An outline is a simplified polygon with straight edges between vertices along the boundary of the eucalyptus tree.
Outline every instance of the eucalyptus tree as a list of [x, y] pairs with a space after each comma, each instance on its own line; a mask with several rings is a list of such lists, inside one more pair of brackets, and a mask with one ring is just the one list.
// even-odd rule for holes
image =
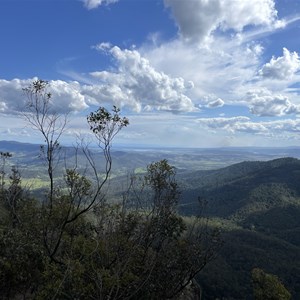
[[54, 199], [54, 167], [60, 151], [60, 139], [66, 128], [67, 120], [67, 114], [60, 114], [53, 109], [52, 95], [49, 91], [49, 82], [39, 79], [34, 81], [27, 87], [23, 89], [24, 92], [27, 97], [26, 109], [23, 115], [28, 123], [41, 134], [44, 140], [45, 144], [40, 146], [41, 153], [47, 164], [47, 170], [50, 182], [49, 201], [50, 208], [52, 208]]
[[82, 150], [86, 157], [95, 176], [96, 187], [94, 188], [91, 181], [83, 175], [78, 172], [76, 164], [73, 168], [66, 169], [65, 174], [65, 182], [68, 193], [56, 193], [54, 170], [60, 158], [61, 150], [60, 141], [66, 128], [68, 121], [68, 114], [62, 114], [55, 111], [52, 94], [49, 91], [50, 87], [48, 82], [40, 79], [38, 79], [23, 90], [27, 98], [26, 109], [23, 115], [28, 124], [38, 131], [44, 139], [45, 144], [40, 146], [42, 156], [46, 162], [48, 175], [50, 184], [49, 195], [44, 204], [43, 239], [48, 254], [52, 260], [57, 260], [55, 257], [61, 244], [63, 235], [67, 225], [72, 223], [82, 215], [89, 211], [103, 199], [99, 199], [104, 185], [109, 178], [112, 164], [111, 152], [112, 142], [118, 132], [129, 124], [128, 119], [120, 116], [120, 110], [114, 106], [112, 112], [110, 112], [101, 106], [96, 112], [91, 112], [87, 117], [87, 121], [91, 131], [97, 139], [98, 145], [105, 158], [105, 168], [104, 175], [99, 176], [99, 166], [96, 165], [90, 150], [86, 145]]

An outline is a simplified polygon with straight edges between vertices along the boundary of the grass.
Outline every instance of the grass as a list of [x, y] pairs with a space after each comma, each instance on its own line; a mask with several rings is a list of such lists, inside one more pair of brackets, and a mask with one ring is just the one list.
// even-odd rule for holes
[[45, 188], [49, 187], [49, 180], [45, 180], [40, 178], [22, 178], [22, 185], [24, 188], [28, 188], [32, 190], [40, 189], [41, 188]]

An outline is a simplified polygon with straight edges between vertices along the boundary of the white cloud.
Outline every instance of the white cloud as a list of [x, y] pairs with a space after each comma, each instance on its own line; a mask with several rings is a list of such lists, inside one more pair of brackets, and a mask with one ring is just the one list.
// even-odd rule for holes
[[115, 3], [119, 1], [120, 0], [81, 0], [79, 1], [83, 2], [85, 7], [89, 10], [94, 9], [102, 5], [107, 5]]
[[[186, 95], [193, 100], [195, 105], [207, 106], [209, 102], [213, 102], [219, 98], [226, 104], [239, 103], [246, 93], [252, 86], [253, 78], [257, 77], [257, 70], [260, 63], [262, 48], [259, 44], [253, 43], [241, 45], [235, 40], [226, 41], [225, 39], [217, 38], [211, 43], [210, 48], [204, 47], [199, 47], [187, 44], [181, 40], [177, 40], [162, 44], [158, 47], [145, 47], [140, 49], [141, 54], [148, 59], [153, 67], [158, 71], [166, 73], [173, 77], [181, 77], [188, 81], [192, 81], [195, 88], [186, 91]], [[213, 99], [210, 99], [210, 95], [214, 95]]]
[[[112, 47], [107, 44], [101, 44], [98, 49], [104, 51], [114, 59], [116, 66], [115, 71], [103, 71], [90, 73], [94, 79], [95, 84], [82, 85], [76, 81], [72, 81], [68, 82], [60, 80], [53, 80], [49, 82], [49, 91], [52, 95], [53, 106], [53, 110], [62, 113], [72, 111], [79, 112], [93, 105], [101, 105], [114, 104], [120, 107], [126, 106], [136, 111], [147, 110], [145, 111], [160, 110], [175, 112], [188, 112], [197, 110], [191, 99], [184, 93], [193, 88], [193, 83], [186, 81], [180, 77], [171, 77], [162, 72], [158, 72], [153, 68], [148, 60], [142, 57], [138, 51], [134, 50], [122, 50], [117, 47]], [[24, 110], [27, 99], [21, 89], [29, 86], [36, 78], [31, 79], [26, 79], [0, 80], [0, 111], [4, 113], [15, 113]]]
[[252, 25], [259, 26], [257, 25], [272, 26], [278, 27], [277, 18], [277, 12], [275, 8], [275, 2], [272, 0], [224, 0], [220, 2], [222, 2], [224, 15], [223, 16], [223, 23], [220, 25], [226, 29], [233, 29], [237, 31], [242, 31], [247, 25]]
[[291, 53], [288, 49], [284, 48], [283, 49], [283, 56], [278, 58], [272, 57], [273, 58], [269, 62], [265, 64], [259, 72], [260, 75], [265, 78], [284, 80], [291, 79], [296, 72], [300, 70], [300, 61], [299, 56], [297, 52], [293, 52]]
[[116, 64], [115, 70], [111, 71], [105, 71], [93, 72], [90, 74], [99, 80], [99, 85], [86, 87], [83, 88], [83, 92], [95, 98], [101, 98], [104, 100], [111, 100], [118, 103], [121, 106], [131, 106], [134, 110], [139, 111], [144, 109], [149, 110], [162, 110], [176, 112], [186, 112], [195, 111], [196, 108], [192, 101], [186, 94], [187, 91], [193, 88], [193, 83], [186, 81], [181, 77], [171, 77], [163, 72], [158, 71], [150, 64], [149, 60], [145, 58], [136, 50], [123, 50], [116, 46], [111, 47], [107, 43], [96, 46], [97, 49], [105, 52], [113, 57]]
[[66, 111], [64, 112], [71, 111], [80, 111], [88, 108], [87, 100], [85, 96], [81, 92], [81, 87], [79, 83], [75, 81], [71, 82], [67, 82], [59, 80], [54, 80], [49, 82], [50, 86], [49, 90], [51, 92], [54, 103], [54, 109], [55, 109], [61, 112]]
[[[240, 44], [237, 39], [231, 39], [227, 40], [223, 38], [217, 37], [210, 43], [210, 47], [198, 47], [194, 45], [188, 44], [181, 40], [177, 40], [165, 43], [157, 47], [152, 48], [148, 46], [140, 49], [141, 53], [149, 60], [156, 70], [163, 71], [173, 77], [181, 77], [194, 83], [194, 88], [185, 93], [198, 107], [220, 107], [224, 105], [230, 105], [247, 106], [252, 113], [258, 116], [283, 116], [288, 114], [299, 113], [300, 109], [299, 91], [297, 89], [291, 90], [290, 86], [300, 81], [299, 76], [296, 72], [299, 62], [296, 53], [292, 53], [284, 49], [284, 55], [282, 60], [275, 59], [274, 67], [278, 67], [280, 62], [280, 71], [285, 80], [271, 80], [258, 75], [258, 70], [262, 69], [266, 72], [266, 67], [262, 67], [263, 49], [259, 43], [253, 42], [244, 44]], [[223, 101], [215, 101], [220, 98]]]
[[182, 37], [188, 40], [195, 40], [197, 41], [202, 40], [206, 37], [215, 29], [217, 25], [220, 21], [221, 9], [221, 5], [219, 0], [215, 0], [207, 1], [203, 0], [191, 1], [187, 1], [165, 0], [165, 5], [171, 8], [174, 17], [177, 24], [179, 28], [180, 33]]
[[[49, 91], [52, 95], [53, 109], [58, 112], [63, 113], [71, 111], [80, 111], [88, 107], [87, 103], [87, 99], [80, 92], [81, 87], [78, 82], [66, 82], [58, 80], [56, 81], [54, 80], [49, 82]], [[22, 89], [28, 87], [36, 78], [30, 79], [14, 79], [10, 81], [2, 79], [0, 79], [0, 112], [8, 114], [13, 114], [24, 111], [26, 105], [27, 99]]]
[[231, 132], [239, 132], [257, 134], [264, 135], [268, 135], [268, 130], [264, 124], [257, 122], [253, 122], [249, 121], [247, 122], [238, 122], [233, 125], [230, 129]]
[[211, 108], [222, 107], [224, 105], [224, 101], [220, 98], [219, 98], [214, 101], [208, 103], [207, 106], [207, 107]]
[[236, 117], [226, 118], [222, 117], [214, 118], [205, 118], [197, 119], [197, 123], [208, 128], [213, 129], [224, 129], [230, 131], [231, 131], [231, 128], [236, 124], [242, 122], [246, 122], [250, 120], [248, 117], [242, 116], [238, 116]]
[[188, 41], [203, 41], [212, 35], [210, 34], [218, 28], [223, 30], [232, 29], [237, 32], [241, 32], [247, 25], [260, 25], [278, 27], [277, 14], [275, 7], [275, 2], [272, 0], [209, 0], [211, 1], [203, 0], [185, 1], [171, 0], [164, 0], [165, 5], [171, 8], [172, 13], [179, 29], [181, 36]]
[[259, 90], [255, 90], [248, 92], [246, 98], [249, 103], [250, 112], [258, 116], [283, 116], [289, 114], [296, 113], [300, 113], [300, 106], [291, 103], [287, 96], [279, 94], [272, 94], [269, 90], [265, 89], [261, 89]]
[[[88, 100], [87, 104], [113, 103], [120, 107], [125, 106], [129, 107], [135, 111], [142, 111], [163, 110], [177, 112], [185, 112], [194, 111], [198, 107], [215, 108], [230, 105], [248, 106], [253, 114], [261, 116], [281, 116], [297, 112], [298, 108], [288, 96], [289, 80], [283, 81], [275, 86], [271, 81], [262, 80], [263, 76], [258, 76], [258, 70], [267, 70], [262, 65], [262, 56], [264, 49], [260, 43], [253, 41], [245, 43], [241, 36], [257, 29], [272, 31], [281, 26], [285, 23], [277, 19], [277, 13], [274, 0], [198, 0], [188, 1], [164, 0], [166, 6], [170, 8], [173, 14], [182, 38], [176, 39], [165, 43], [155, 40], [151, 46], [149, 42], [139, 49], [121, 49], [108, 43], [103, 43], [92, 47], [113, 57], [114, 67], [107, 70], [97, 71], [90, 73], [94, 78], [94, 84], [82, 86], [81, 93]], [[249, 96], [245, 97], [248, 91], [255, 88], [270, 89], [270, 95], [263, 95], [261, 99]], [[191, 43], [186, 43], [187, 40], [203, 41], [207, 40], [207, 44]], [[230, 30], [230, 34], [222, 35], [222, 31]], [[294, 54], [290, 53], [291, 58], [294, 63]], [[210, 98], [213, 93], [214, 97]]]
[[209, 94], [203, 98], [203, 102], [207, 103], [204, 105], [199, 105], [200, 107], [204, 106], [208, 108], [214, 108], [221, 107], [223, 106], [225, 102], [220, 98], [217, 97], [213, 94]]
[[28, 86], [32, 81], [33, 80], [26, 80], [14, 79], [10, 81], [2, 79], [0, 79], [0, 96], [1, 108], [1, 112], [6, 113], [12, 113], [22, 111], [23, 108], [24, 110], [25, 104], [25, 96], [22, 90], [22, 88], [24, 88]]
[[220, 98], [218, 97], [214, 94], [210, 94], [205, 96], [201, 99], [202, 103], [203, 104], [199, 104], [199, 107], [215, 108], [224, 106], [225, 102]]
[[4, 101], [0, 101], [0, 112], [5, 112], [7, 109], [7, 105]]
[[200, 126], [208, 129], [214, 132], [217, 130], [224, 130], [232, 134], [237, 133], [242, 133], [259, 135], [268, 137], [273, 138], [285, 138], [283, 139], [297, 138], [300, 132], [300, 119], [294, 119], [296, 120], [288, 119], [271, 121], [259, 122], [253, 122], [249, 118], [242, 116], [236, 116], [238, 117], [224, 118], [202, 118], [197, 120], [197, 122]]

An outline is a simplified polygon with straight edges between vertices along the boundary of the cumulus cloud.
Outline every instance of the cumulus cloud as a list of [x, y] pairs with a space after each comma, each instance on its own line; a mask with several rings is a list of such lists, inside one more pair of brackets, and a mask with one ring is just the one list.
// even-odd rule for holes
[[233, 128], [234, 125], [242, 122], [246, 122], [250, 120], [248, 117], [242, 116], [238, 116], [234, 117], [228, 118], [223, 117], [213, 118], [202, 118], [197, 120], [197, 123], [208, 128], [213, 129], [224, 129], [229, 131], [233, 131], [230, 129]]
[[67, 82], [59, 80], [54, 81], [49, 81], [50, 87], [49, 89], [53, 97], [54, 105], [54, 109], [61, 111], [80, 111], [88, 108], [88, 103], [87, 105], [88, 100], [81, 92], [81, 87], [79, 83], [75, 81], [71, 82]]
[[170, 0], [164, 0], [165, 6], [170, 8], [179, 30], [181, 36], [185, 39], [191, 41], [203, 41], [210, 36], [213, 31], [217, 29], [225, 30], [232, 29], [237, 32], [241, 32], [247, 25], [262, 25], [270, 27], [278, 27], [277, 12], [275, 8], [275, 2], [272, 0], [209, 0], [211, 1], [203, 0], [186, 1]]
[[300, 119], [294, 119], [296, 120], [288, 119], [271, 121], [259, 122], [253, 122], [249, 118], [242, 116], [236, 116], [238, 117], [224, 118], [202, 118], [197, 120], [197, 122], [200, 126], [208, 129], [214, 131], [219, 129], [224, 130], [232, 134], [235, 133], [245, 133], [265, 136], [268, 137], [278, 137], [287, 138], [295, 137], [300, 131]]
[[284, 80], [291, 79], [296, 72], [300, 70], [300, 61], [299, 56], [297, 52], [293, 52], [291, 53], [287, 48], [283, 48], [283, 56], [278, 58], [272, 57], [270, 61], [271, 62], [266, 63], [259, 72], [260, 75], [265, 78], [275, 79], [280, 80]]
[[188, 40], [202, 40], [206, 37], [215, 29], [217, 25], [220, 21], [221, 11], [221, 5], [219, 0], [204, 1], [200, 0], [194, 1], [187, 1], [165, 0], [165, 5], [171, 8], [174, 17], [177, 24], [179, 28], [180, 33], [182, 37]]
[[[125, 49], [124, 51], [118, 47], [107, 44], [98, 45], [97, 49], [112, 57], [115, 63], [115, 68], [108, 71], [93, 72], [90, 74], [94, 79], [95, 84], [81, 84], [76, 81], [72, 81], [68, 82], [60, 80], [53, 80], [49, 82], [49, 91], [52, 95], [53, 105], [53, 109], [61, 113], [72, 111], [80, 111], [86, 109], [92, 105], [101, 105], [114, 104], [120, 107], [126, 106], [137, 112], [144, 110], [146, 111], [159, 110], [174, 112], [189, 112], [198, 110], [186, 93], [193, 88], [193, 83], [189, 81], [185, 81], [182, 77], [171, 77], [164, 73], [156, 70], [146, 58], [142, 57], [138, 51]], [[15, 113], [24, 109], [26, 101], [22, 88], [29, 86], [35, 78], [31, 79], [15, 79], [10, 81], [4, 80], [0, 80], [0, 111], [4, 113]], [[213, 105], [220, 105], [220, 102]]]
[[209, 94], [203, 98], [203, 102], [206, 104], [199, 105], [200, 107], [204, 106], [208, 108], [213, 108], [222, 107], [225, 103], [221, 98], [215, 97], [217, 96], [213, 94]]
[[7, 105], [4, 101], [0, 101], [0, 112], [5, 112], [7, 109]]
[[190, 45], [181, 40], [176, 40], [164, 43], [158, 47], [145, 47], [139, 50], [151, 63], [152, 66], [158, 71], [166, 73], [174, 78], [181, 77], [188, 81], [192, 81], [195, 86], [186, 93], [193, 101], [195, 105], [207, 107], [220, 106], [228, 104], [240, 103], [246, 92], [253, 87], [253, 78], [257, 77], [257, 73], [258, 67], [261, 63], [262, 47], [257, 43], [253, 43], [241, 45], [235, 40], [226, 40], [217, 38], [211, 43], [211, 47], [198, 47], [194, 45]]
[[96, 46], [96, 48], [112, 56], [116, 64], [115, 70], [111, 71], [106, 71], [92, 72], [91, 75], [95, 77], [101, 84], [94, 87], [84, 87], [83, 92], [95, 98], [100, 97], [105, 100], [111, 99], [115, 102], [119, 102], [120, 106], [127, 105], [131, 106], [134, 110], [139, 111], [143, 109], [150, 110], [162, 110], [176, 112], [188, 112], [196, 110], [195, 106], [190, 98], [186, 94], [187, 91], [193, 88], [193, 83], [185, 80], [181, 77], [171, 77], [163, 72], [158, 71], [150, 64], [149, 60], [145, 58], [136, 50], [123, 50], [116, 46], [111, 46], [107, 43]]
[[102, 5], [107, 5], [118, 2], [120, 0], [80, 0], [88, 10], [94, 9]]
[[291, 103], [287, 96], [279, 94], [272, 94], [269, 90], [265, 89], [255, 90], [248, 92], [246, 98], [249, 102], [250, 112], [258, 116], [281, 116], [294, 113], [300, 113], [300, 106]]
[[[121, 49], [108, 43], [102, 43], [92, 48], [109, 55], [113, 60], [114, 66], [106, 70], [91, 72], [95, 84], [82, 86], [80, 92], [85, 98], [87, 104], [114, 103], [120, 107], [125, 106], [129, 107], [135, 111], [143, 111], [162, 110], [176, 112], [186, 112], [195, 111], [197, 107], [217, 108], [229, 104], [247, 105], [252, 113], [259, 116], [282, 116], [286, 114], [296, 113], [299, 109], [287, 97], [284, 89], [288, 87], [288, 81], [281, 82], [282, 93], [277, 89], [278, 95], [264, 95], [264, 101], [249, 95], [245, 98], [245, 94], [255, 86], [273, 88], [271, 81], [261, 80], [265, 78], [266, 66], [261, 67], [263, 48], [259, 42], [244, 42], [239, 36], [231, 33], [238, 32], [243, 34], [258, 28], [272, 30], [283, 25], [282, 21], [278, 20], [274, 0], [198, 0], [188, 1], [164, 0], [165, 6], [170, 8], [182, 38], [163, 43], [146, 44], [137, 50]], [[200, 41], [209, 40], [209, 45], [185, 43], [188, 41]], [[228, 30], [232, 36], [225, 35], [219, 34]], [[290, 52], [291, 60], [295, 60], [294, 54]], [[215, 94], [213, 98], [208, 99], [211, 94]], [[259, 68], [262, 73], [258, 76]]]
[[[49, 90], [52, 95], [53, 105], [53, 109], [58, 112], [63, 113], [71, 111], [79, 111], [88, 107], [86, 97], [80, 93], [80, 86], [78, 82], [72, 82], [68, 83], [63, 81], [58, 80], [56, 81], [50, 81]], [[0, 79], [0, 112], [8, 114], [13, 114], [21, 112], [25, 109], [27, 98], [21, 89], [28, 87], [36, 78], [30, 79], [14, 79], [10, 81], [6, 80]]]
[[[274, 0], [197, 0], [189, 1], [165, 0], [165, 6], [169, 7], [179, 29], [180, 37], [160, 44], [146, 45], [139, 50], [143, 57], [147, 58], [151, 64], [157, 71], [164, 72], [173, 77], [181, 77], [194, 83], [194, 88], [186, 93], [196, 106], [210, 108], [231, 105], [248, 106], [252, 113], [258, 116], [281, 116], [298, 112], [296, 95], [297, 91], [291, 93], [290, 87], [299, 81], [298, 72], [300, 68], [298, 54], [284, 48], [282, 57], [274, 58], [265, 64], [263, 55], [265, 50], [262, 44], [254, 39], [247, 40], [243, 39], [245, 35], [260, 31], [270, 33], [288, 23], [277, 18], [277, 13]], [[254, 97], [244, 99], [247, 92], [255, 88], [269, 89], [273, 95], [264, 95], [262, 100]], [[215, 94], [215, 99], [207, 99], [211, 94]]]
[[220, 2], [222, 2], [224, 14], [221, 26], [227, 29], [233, 29], [237, 31], [242, 31], [247, 25], [252, 25], [259, 26], [257, 25], [273, 26], [277, 27], [282, 25], [278, 25], [277, 16], [277, 12], [275, 8], [275, 1], [271, 0], [224, 0]]
[[214, 101], [209, 102], [207, 105], [207, 107], [211, 108], [222, 107], [224, 105], [224, 101], [220, 98], [219, 98]]
[[24, 88], [28, 86], [32, 81], [33, 80], [26, 80], [14, 79], [10, 81], [8, 80], [0, 79], [0, 94], [1, 112], [6, 113], [12, 113], [22, 111], [23, 108], [24, 110], [25, 104], [25, 99], [23, 91], [22, 93], [22, 88]]

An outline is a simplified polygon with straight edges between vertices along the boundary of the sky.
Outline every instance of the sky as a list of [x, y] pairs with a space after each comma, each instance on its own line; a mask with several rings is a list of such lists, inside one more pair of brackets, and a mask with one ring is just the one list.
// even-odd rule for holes
[[90, 136], [86, 115], [102, 106], [110, 109], [115, 105], [121, 109], [121, 113], [129, 119], [130, 125], [118, 134], [115, 143], [119, 145], [141, 147], [245, 147], [250, 146], [267, 147], [300, 146], [300, 0], [0, 0], [0, 140], [41, 143], [41, 136], [27, 124], [22, 116], [27, 100], [22, 90], [38, 78], [48, 81], [55, 112], [69, 115], [68, 126], [62, 138], [62, 143], [73, 143], [78, 135]]

